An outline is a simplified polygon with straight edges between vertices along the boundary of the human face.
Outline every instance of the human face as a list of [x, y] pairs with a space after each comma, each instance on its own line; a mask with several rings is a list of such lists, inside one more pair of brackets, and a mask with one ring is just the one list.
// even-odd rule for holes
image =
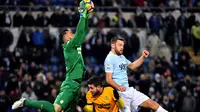
[[99, 86], [95, 87], [94, 84], [88, 84], [89, 91], [91, 92], [93, 96], [95, 96], [101, 93], [100, 90], [101, 87]]
[[120, 40], [117, 40], [115, 44], [111, 44], [113, 45], [111, 46], [114, 52], [118, 55], [122, 55], [123, 54], [124, 46], [124, 41]]
[[70, 41], [74, 36], [70, 31], [66, 31], [66, 32], [63, 38], [63, 41], [66, 42]]

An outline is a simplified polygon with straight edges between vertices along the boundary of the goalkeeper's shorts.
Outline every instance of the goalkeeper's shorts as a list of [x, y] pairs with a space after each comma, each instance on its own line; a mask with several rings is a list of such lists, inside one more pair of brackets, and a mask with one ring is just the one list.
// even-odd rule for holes
[[61, 90], [60, 88], [60, 92], [56, 98], [54, 104], [57, 104], [62, 107], [62, 110], [68, 110], [76, 108], [76, 103], [79, 99], [80, 93], [81, 83], [78, 82], [73, 80], [65, 80], [62, 85]]

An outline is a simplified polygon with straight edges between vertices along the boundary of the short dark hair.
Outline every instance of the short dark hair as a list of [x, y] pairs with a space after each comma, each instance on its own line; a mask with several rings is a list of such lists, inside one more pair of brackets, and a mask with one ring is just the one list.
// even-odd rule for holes
[[116, 40], [120, 40], [124, 42], [125, 41], [124, 38], [119, 37], [115, 37], [111, 39], [111, 44], [114, 44], [118, 41]]
[[70, 30], [66, 29], [62, 31], [59, 36], [60, 42], [63, 43], [63, 36], [67, 33], [65, 32]]
[[92, 76], [89, 80], [88, 78], [87, 84], [94, 84], [95, 87], [99, 86], [103, 86], [102, 83], [102, 82], [101, 78], [100, 78], [96, 76]]

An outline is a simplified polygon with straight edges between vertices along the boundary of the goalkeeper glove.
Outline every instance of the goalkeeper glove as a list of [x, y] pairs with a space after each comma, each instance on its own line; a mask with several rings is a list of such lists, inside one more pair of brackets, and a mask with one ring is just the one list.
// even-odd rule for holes
[[80, 17], [88, 18], [89, 14], [87, 10], [87, 8], [85, 2], [81, 1], [79, 4], [78, 10], [80, 14]]

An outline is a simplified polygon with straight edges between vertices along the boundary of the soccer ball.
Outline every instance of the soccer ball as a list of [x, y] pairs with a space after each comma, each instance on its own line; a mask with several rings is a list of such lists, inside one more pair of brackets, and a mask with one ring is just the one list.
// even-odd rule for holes
[[93, 12], [94, 8], [94, 2], [93, 4], [92, 0], [83, 0], [83, 1], [86, 5], [86, 7], [89, 13]]

